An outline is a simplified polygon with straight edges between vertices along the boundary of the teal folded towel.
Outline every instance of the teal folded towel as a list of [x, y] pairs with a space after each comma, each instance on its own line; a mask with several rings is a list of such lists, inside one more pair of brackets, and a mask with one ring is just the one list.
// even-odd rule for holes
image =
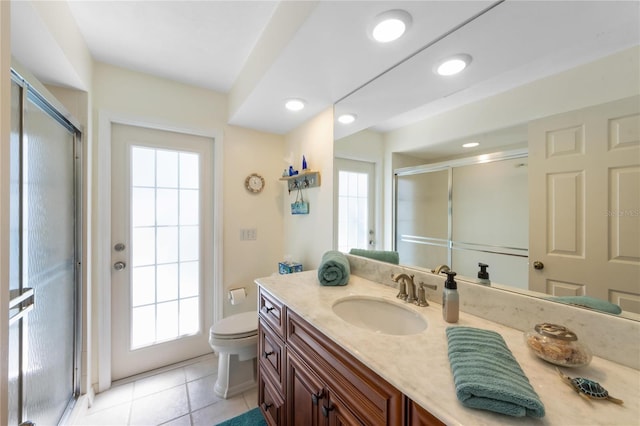
[[397, 251], [368, 250], [354, 248], [350, 250], [350, 254], [354, 255], [368, 258], [384, 262], [395, 264], [399, 264], [399, 255]]
[[560, 296], [556, 297], [550, 297], [549, 300], [556, 301], [562, 303], [580, 306], [583, 307], [599, 311], [618, 315], [622, 313], [622, 310], [620, 306], [607, 301], [587, 296]]
[[454, 379], [457, 397], [467, 407], [491, 411], [518, 417], [543, 417], [545, 413], [544, 406], [502, 337], [497, 332], [468, 327], [447, 327], [446, 332], [448, 343], [448, 354]]
[[326, 251], [323, 256], [317, 274], [320, 284], [324, 286], [340, 286], [348, 284], [350, 273], [350, 266], [347, 258], [341, 251]]

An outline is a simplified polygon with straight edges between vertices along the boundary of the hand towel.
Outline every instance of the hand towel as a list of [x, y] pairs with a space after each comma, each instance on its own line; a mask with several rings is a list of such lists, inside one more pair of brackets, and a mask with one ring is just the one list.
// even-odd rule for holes
[[351, 249], [349, 254], [368, 258], [389, 263], [394, 264], [399, 264], [399, 255], [397, 251], [389, 251], [369, 250], [353, 248]]
[[323, 256], [318, 271], [318, 279], [321, 285], [326, 286], [337, 286], [345, 285], [348, 283], [350, 274], [350, 268], [348, 260], [342, 252], [338, 251], [326, 251]]
[[448, 327], [446, 331], [448, 342], [448, 353], [455, 384], [457, 397], [467, 407], [491, 411], [518, 417], [543, 417], [545, 413], [544, 406], [502, 337], [497, 332], [468, 327]]
[[620, 306], [607, 301], [587, 296], [560, 296], [558, 297], [550, 297], [549, 300], [567, 304], [575, 305], [595, 310], [618, 315], [623, 311]]

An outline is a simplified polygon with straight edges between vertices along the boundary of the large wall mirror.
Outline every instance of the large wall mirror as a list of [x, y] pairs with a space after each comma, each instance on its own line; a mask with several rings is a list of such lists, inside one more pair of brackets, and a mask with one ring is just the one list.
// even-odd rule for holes
[[[537, 297], [586, 296], [622, 306], [622, 317], [640, 320], [640, 152], [640, 10], [637, 2], [499, 2], [435, 40], [426, 40], [423, 49], [335, 104], [335, 119], [348, 112], [358, 118], [350, 124], [335, 123], [335, 157], [370, 163], [375, 171], [375, 218], [368, 218], [368, 248], [399, 251], [401, 265], [431, 270], [445, 263], [468, 279], [475, 278], [479, 262], [488, 263], [493, 287], [521, 292]], [[459, 75], [444, 79], [431, 71], [440, 58], [462, 53], [472, 56], [472, 63]], [[428, 13], [428, 1], [424, 10], [410, 13]], [[462, 148], [473, 141], [477, 147]]]

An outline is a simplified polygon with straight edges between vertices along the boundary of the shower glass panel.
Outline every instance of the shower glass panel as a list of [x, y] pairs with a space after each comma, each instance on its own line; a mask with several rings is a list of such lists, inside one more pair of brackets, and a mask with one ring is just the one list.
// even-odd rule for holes
[[40, 425], [56, 425], [62, 420], [75, 399], [77, 388], [76, 364], [78, 343], [76, 339], [77, 291], [78, 278], [76, 270], [78, 217], [76, 213], [76, 129], [71, 126], [23, 80], [16, 76], [12, 79], [11, 100], [12, 106], [10, 212], [10, 292], [9, 381], [9, 424], [30, 422]]
[[23, 283], [35, 290], [36, 308], [28, 315], [26, 338], [28, 342], [24, 397], [25, 417], [37, 424], [55, 424], [62, 416], [74, 393], [73, 372], [75, 317], [75, 191], [74, 168], [74, 135], [29, 99], [25, 107], [25, 140], [23, 147], [22, 195], [23, 199], [22, 219], [23, 233], [22, 262]]
[[[21, 291], [20, 278], [20, 203], [12, 201], [20, 199], [20, 166], [19, 162], [20, 154], [21, 87], [12, 80], [11, 87], [11, 123], [10, 146], [10, 157], [17, 160], [10, 162], [10, 198], [11, 202], [9, 207], [10, 235], [9, 271], [10, 277], [9, 285], [10, 299], [14, 299]], [[22, 321], [15, 321], [10, 324], [9, 335], [9, 349], [8, 353], [9, 363], [8, 394], [9, 418], [9, 424], [14, 425], [20, 422], [21, 387], [20, 374], [20, 351], [16, 348], [20, 348], [20, 333]], [[19, 305], [10, 311], [10, 318], [19, 314]]]
[[400, 256], [400, 263], [425, 268], [433, 268], [441, 264], [450, 264], [449, 251], [449, 169], [411, 175], [397, 176], [396, 183], [396, 248]]

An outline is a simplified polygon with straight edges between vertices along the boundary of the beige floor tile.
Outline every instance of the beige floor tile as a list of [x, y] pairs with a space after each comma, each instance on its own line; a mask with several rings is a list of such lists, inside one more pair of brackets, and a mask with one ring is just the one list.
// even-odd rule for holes
[[142, 398], [136, 399], [132, 402], [130, 425], [158, 425], [180, 417], [190, 412], [187, 398], [186, 385], [185, 384], [156, 393], [150, 395]]
[[210, 375], [199, 379], [192, 381], [187, 384], [188, 388], [190, 406], [192, 411], [194, 411], [214, 403], [222, 399], [215, 394], [214, 391], [215, 382], [217, 375]]
[[90, 415], [98, 411], [118, 405], [126, 402], [130, 402], [133, 398], [133, 390], [134, 386], [133, 383], [113, 386], [106, 391], [95, 395], [92, 406], [89, 408], [88, 413]]
[[257, 385], [256, 387], [243, 393], [243, 396], [248, 407], [250, 409], [254, 408], [258, 406], [258, 390]]
[[86, 416], [77, 420], [73, 425], [80, 426], [123, 426], [128, 425], [131, 408], [131, 401], [100, 410], [96, 412], [88, 411]]
[[134, 391], [133, 398], [135, 399], [177, 386], [185, 383], [185, 373], [183, 368], [178, 368], [138, 380], [134, 381]]
[[185, 372], [187, 381], [191, 381], [210, 375], [217, 373], [218, 359], [217, 357], [212, 355], [212, 356], [202, 360], [193, 364], [188, 365], [184, 367]]

